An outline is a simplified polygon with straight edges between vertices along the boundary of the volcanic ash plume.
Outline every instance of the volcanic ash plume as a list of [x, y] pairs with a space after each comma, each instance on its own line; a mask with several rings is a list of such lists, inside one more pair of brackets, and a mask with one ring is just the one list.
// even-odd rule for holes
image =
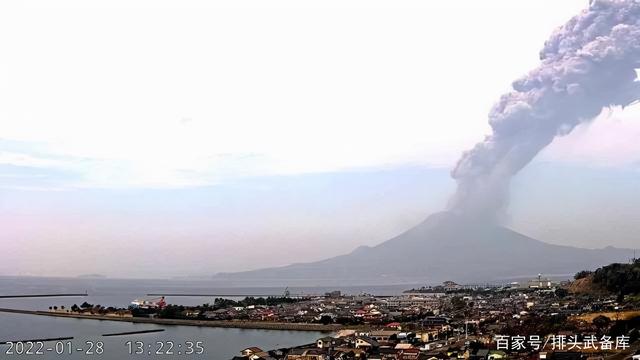
[[507, 204], [510, 179], [556, 137], [569, 134], [578, 124], [592, 120], [605, 108], [615, 106], [626, 106], [640, 98], [640, 88], [635, 69], [640, 67], [640, 1], [595, 0], [591, 2], [589, 8], [555, 31], [540, 53], [541, 65], [527, 75], [513, 83], [513, 91], [503, 95], [490, 112], [488, 119], [493, 133], [463, 155], [452, 172], [452, 177], [457, 180], [458, 188], [450, 204], [451, 210], [476, 216], [498, 218]]

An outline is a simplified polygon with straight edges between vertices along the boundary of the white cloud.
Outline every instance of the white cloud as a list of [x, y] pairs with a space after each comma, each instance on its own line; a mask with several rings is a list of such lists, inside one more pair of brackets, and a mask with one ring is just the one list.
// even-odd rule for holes
[[[0, 133], [4, 139], [43, 143], [49, 157], [75, 158], [74, 169], [83, 174], [86, 186], [192, 186], [216, 183], [240, 176], [291, 174], [412, 163], [448, 167], [488, 130], [486, 112], [513, 80], [536, 64], [538, 51], [551, 30], [586, 5], [583, 1], [557, 3], [531, 0], [514, 7], [510, 1], [482, 2], [431, 2], [345, 1], [275, 2], [267, 8], [262, 2], [138, 1], [133, 3], [64, 1], [55, 5], [37, 0], [28, 4], [7, 2], [0, 5], [0, 43], [5, 55], [0, 60]], [[511, 16], [496, 15], [507, 10]]]
[[0, 150], [0, 165], [8, 165], [24, 167], [49, 168], [57, 168], [67, 166], [63, 161], [55, 160], [44, 158], [36, 157], [26, 154], [9, 152], [5, 152]]

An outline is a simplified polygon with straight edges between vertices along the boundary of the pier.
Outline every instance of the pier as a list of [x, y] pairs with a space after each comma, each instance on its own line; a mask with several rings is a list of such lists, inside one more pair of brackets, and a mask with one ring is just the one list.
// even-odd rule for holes
[[56, 338], [46, 338], [38, 339], [22, 340], [8, 341], [4, 341], [0, 342], [0, 345], [5, 345], [9, 343], [36, 343], [41, 342], [62, 341], [71, 340], [75, 338], [73, 337], [60, 337]]
[[104, 337], [124, 336], [133, 335], [144, 334], [162, 332], [166, 330], [164, 329], [151, 329], [147, 330], [133, 331], [128, 332], [110, 333], [101, 335]]
[[0, 299], [23, 298], [33, 298], [56, 297], [85, 297], [89, 295], [86, 293], [64, 293], [62, 294], [27, 294], [5, 295], [0, 295]]

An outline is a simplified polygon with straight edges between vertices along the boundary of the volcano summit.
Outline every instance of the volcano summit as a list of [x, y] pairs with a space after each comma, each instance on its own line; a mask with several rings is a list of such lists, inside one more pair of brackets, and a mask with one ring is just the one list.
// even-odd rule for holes
[[294, 264], [282, 267], [234, 273], [219, 273], [213, 279], [220, 280], [276, 283], [280, 284], [331, 285], [420, 283], [437, 283], [449, 279], [465, 283], [497, 281], [533, 276], [539, 273], [550, 275], [570, 275], [580, 270], [591, 269], [614, 262], [626, 262], [633, 254], [632, 250], [609, 247], [598, 249], [587, 249], [549, 244], [529, 237], [504, 227], [478, 221], [450, 212], [440, 212], [432, 215], [420, 224], [393, 238], [373, 247], [360, 247], [348, 254], [315, 262]]

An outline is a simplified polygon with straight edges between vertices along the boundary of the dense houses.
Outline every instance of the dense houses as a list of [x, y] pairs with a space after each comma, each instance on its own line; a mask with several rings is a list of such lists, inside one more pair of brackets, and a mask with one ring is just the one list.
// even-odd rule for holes
[[[254, 347], [242, 350], [233, 360], [351, 360], [359, 359], [378, 360], [437, 360], [462, 357], [476, 354], [479, 350], [474, 350], [469, 347], [469, 341], [460, 340], [440, 343], [438, 347], [433, 346], [433, 350], [426, 349], [418, 333], [396, 330], [382, 329], [373, 331], [348, 331], [335, 336], [328, 336], [318, 339], [315, 343], [293, 348], [267, 351]], [[498, 359], [504, 356], [504, 352], [487, 350], [487, 356], [483, 357], [483, 360]]]
[[565, 288], [541, 276], [522, 285], [512, 284], [504, 286], [463, 286], [449, 281], [440, 286], [418, 289], [404, 295], [387, 297], [366, 295], [350, 296], [334, 293], [270, 309], [277, 319], [284, 320], [337, 323], [344, 325], [339, 332], [316, 340], [313, 344], [269, 351], [252, 348], [245, 350], [234, 359], [317, 360], [354, 359], [395, 360], [415, 359], [428, 360], [497, 360], [505, 358], [522, 359], [580, 359], [599, 360], [619, 349], [595, 349], [586, 354], [557, 347], [555, 343], [547, 343], [535, 349], [534, 343], [518, 348], [511, 342], [501, 347], [499, 343], [505, 339], [543, 339], [560, 336], [570, 339], [574, 335], [581, 340], [606, 334], [628, 342], [629, 347], [640, 348], [640, 342], [636, 341], [640, 324], [640, 309], [637, 299], [608, 295], [591, 295], [569, 294]]
[[170, 310], [171, 317], [205, 320], [229, 320], [262, 321], [288, 323], [316, 323], [349, 325], [372, 324], [383, 325], [393, 322], [403, 323], [421, 319], [424, 315], [437, 313], [440, 303], [437, 298], [426, 295], [400, 296], [394, 297], [378, 297], [366, 294], [353, 296], [333, 296], [319, 296], [300, 298], [295, 301], [284, 303], [276, 303], [271, 305], [259, 304], [244, 306], [229, 306], [207, 305], [192, 307], [178, 307], [171, 305], [154, 315], [161, 317], [165, 316]]

